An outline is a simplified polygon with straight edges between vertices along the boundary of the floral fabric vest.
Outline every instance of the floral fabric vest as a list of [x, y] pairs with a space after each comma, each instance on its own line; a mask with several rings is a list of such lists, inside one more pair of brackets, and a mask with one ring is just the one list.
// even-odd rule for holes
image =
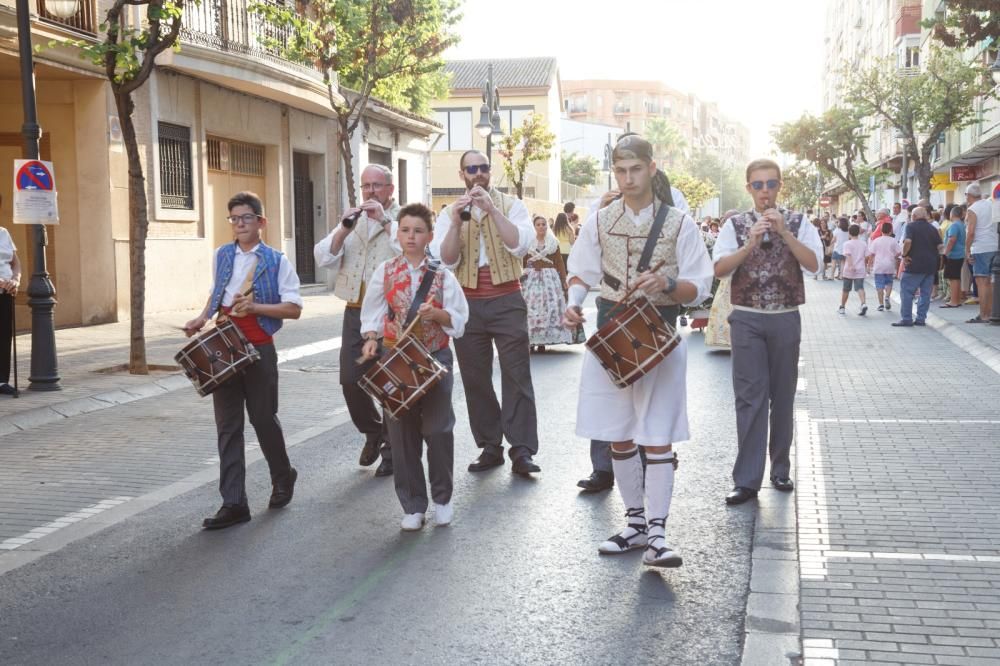
[[[758, 246], [753, 249], [745, 261], [733, 273], [731, 285], [731, 301], [733, 305], [757, 310], [772, 311], [793, 309], [805, 303], [804, 281], [800, 265], [789, 247], [779, 235], [771, 234], [772, 247], [766, 250]], [[729, 218], [733, 225], [739, 247], [743, 247], [749, 236], [749, 229], [757, 220], [757, 214], [752, 211]], [[804, 216], [782, 211], [787, 229], [797, 237]]]
[[[419, 288], [419, 283], [411, 284], [409, 264], [403, 255], [386, 262], [384, 272], [384, 290], [389, 310], [384, 323], [384, 345], [393, 348], [405, 330], [406, 318], [416, 292]], [[420, 321], [414, 326], [413, 335], [432, 353], [448, 346], [449, 337], [439, 324]], [[430, 288], [427, 301], [437, 308], [443, 308], [443, 294], [444, 268], [438, 268]], [[428, 269], [426, 261], [420, 272], [421, 280]]]

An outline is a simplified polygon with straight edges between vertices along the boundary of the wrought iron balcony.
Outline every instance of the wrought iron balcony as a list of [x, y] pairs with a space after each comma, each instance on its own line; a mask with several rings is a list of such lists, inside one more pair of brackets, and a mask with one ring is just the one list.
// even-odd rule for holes
[[[203, 0], [198, 4], [185, 4], [181, 37], [182, 41], [227, 52], [255, 56], [267, 59], [282, 59], [282, 52], [291, 36], [291, 28], [275, 25], [249, 9], [250, 2], [246, 0]], [[291, 4], [283, 0], [263, 0], [263, 4], [282, 7]]]
[[41, 20], [88, 36], [96, 36], [98, 23], [96, 0], [80, 0], [78, 12], [73, 16], [67, 19], [59, 18], [46, 11], [44, 0], [35, 0], [37, 13]]

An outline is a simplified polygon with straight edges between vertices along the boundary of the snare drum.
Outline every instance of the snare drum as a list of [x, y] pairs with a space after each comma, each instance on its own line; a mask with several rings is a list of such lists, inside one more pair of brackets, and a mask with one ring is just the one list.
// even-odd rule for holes
[[409, 409], [435, 385], [439, 382], [448, 370], [429, 353], [426, 349], [415, 337], [408, 335], [403, 338], [368, 370], [361, 378], [359, 384], [370, 396], [381, 404], [392, 417], [397, 418]]
[[624, 307], [587, 340], [586, 345], [596, 356], [617, 387], [623, 388], [635, 382], [650, 371], [680, 343], [680, 337], [674, 328], [662, 318], [654, 306], [645, 298], [638, 298]]
[[209, 395], [225, 382], [244, 370], [260, 358], [260, 353], [249, 343], [240, 329], [230, 319], [217, 323], [216, 327], [201, 334], [181, 350], [174, 357], [201, 396]]

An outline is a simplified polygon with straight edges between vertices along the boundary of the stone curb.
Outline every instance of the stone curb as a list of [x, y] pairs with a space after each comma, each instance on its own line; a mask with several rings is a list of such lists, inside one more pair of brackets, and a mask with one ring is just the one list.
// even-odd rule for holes
[[[191, 383], [183, 373], [177, 372], [147, 383], [132, 385], [123, 388], [106, 391], [87, 396], [9, 414], [0, 419], [0, 437], [11, 434], [25, 431], [84, 414], [95, 412], [151, 397], [159, 396], [184, 388], [191, 388]], [[278, 364], [340, 348], [340, 336], [305, 344], [280, 351], [278, 357]]]

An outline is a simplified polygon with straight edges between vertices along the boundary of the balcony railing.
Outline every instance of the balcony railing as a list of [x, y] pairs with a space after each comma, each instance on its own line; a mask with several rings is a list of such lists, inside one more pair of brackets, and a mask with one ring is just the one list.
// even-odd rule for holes
[[[185, 4], [181, 39], [186, 42], [222, 51], [271, 59], [283, 59], [283, 52], [291, 36], [291, 28], [275, 25], [249, 9], [250, 2], [246, 0], [203, 0], [198, 4]], [[288, 4], [282, 0], [263, 0], [263, 4], [282, 7]]]
[[80, 0], [78, 12], [72, 17], [67, 19], [58, 18], [46, 11], [44, 0], [36, 0], [36, 8], [39, 18], [43, 21], [89, 36], [96, 36], [98, 27], [96, 0]]

